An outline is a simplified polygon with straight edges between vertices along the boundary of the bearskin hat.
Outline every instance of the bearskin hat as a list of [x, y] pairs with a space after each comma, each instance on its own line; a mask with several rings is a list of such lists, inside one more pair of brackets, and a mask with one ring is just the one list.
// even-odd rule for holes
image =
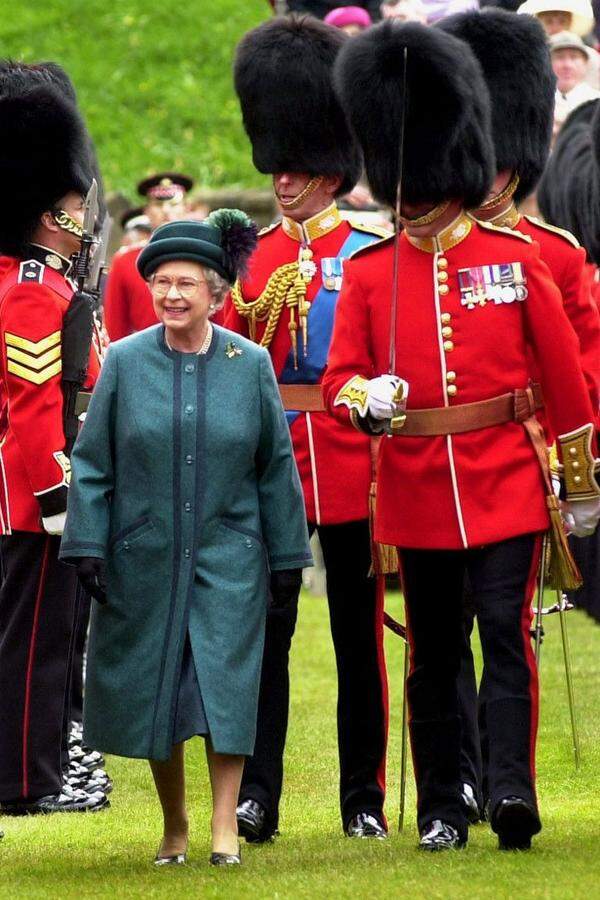
[[335, 96], [332, 81], [333, 66], [339, 51], [349, 39], [342, 31], [310, 17], [275, 17], [247, 33], [238, 45], [234, 67], [234, 84], [240, 101], [245, 129], [252, 144], [254, 165], [261, 173], [305, 172], [311, 175], [342, 176], [343, 180], [338, 193], [343, 195], [353, 188], [361, 174], [360, 151], [351, 136], [342, 110]]
[[519, 184], [515, 193], [515, 200], [520, 201], [532, 192], [541, 176], [548, 158], [552, 133], [555, 86], [556, 79], [553, 72], [546, 34], [538, 20], [532, 16], [525, 16], [499, 9], [490, 8], [483, 11], [457, 14], [442, 20], [437, 27], [468, 43], [480, 63], [490, 94], [493, 138], [498, 172], [506, 170], [519, 174]]
[[589, 259], [600, 266], [600, 100], [594, 99], [579, 106], [569, 115], [562, 127], [537, 191], [537, 201], [543, 216], [548, 222], [571, 232], [585, 248]]
[[13, 78], [10, 70], [0, 67], [0, 170], [3, 176], [3, 201], [6, 214], [0, 218], [0, 253], [20, 257], [43, 212], [53, 208], [62, 196], [73, 190], [83, 194], [87, 193], [92, 179], [87, 132], [74, 104], [57, 84], [36, 79], [28, 85], [19, 77]]
[[[495, 172], [487, 91], [478, 63], [462, 42], [438, 30], [415, 23], [400, 24], [393, 20], [388, 20], [351, 39], [342, 50], [335, 66], [335, 82], [340, 100], [363, 151], [367, 175], [373, 194], [381, 203], [394, 207], [399, 173], [399, 143], [403, 106], [405, 110], [402, 192], [408, 203], [430, 202], [434, 204], [453, 198], [460, 199], [469, 207], [480, 205], [487, 193]], [[403, 88], [404, 48], [407, 48], [407, 86]]]
[[[52, 61], [29, 64], [11, 60], [0, 60], [0, 84], [10, 81], [12, 91], [27, 90], [37, 84], [50, 84], [56, 86], [67, 99], [77, 106], [77, 98], [74, 85], [66, 71], [58, 64]], [[106, 207], [102, 179], [94, 145], [88, 132], [87, 140], [91, 177], [95, 178], [98, 186], [99, 223], [104, 218]]]

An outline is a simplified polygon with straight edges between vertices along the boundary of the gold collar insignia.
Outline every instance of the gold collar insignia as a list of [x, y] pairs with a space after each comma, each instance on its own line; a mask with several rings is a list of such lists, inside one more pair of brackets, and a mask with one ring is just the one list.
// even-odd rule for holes
[[301, 223], [298, 223], [286, 216], [282, 217], [282, 227], [285, 233], [292, 239], [302, 243], [310, 243], [314, 240], [327, 234], [334, 230], [340, 223], [342, 219], [335, 202], [325, 209]]
[[472, 222], [463, 210], [457, 217], [457, 218], [436, 235], [430, 237], [420, 238], [412, 236], [405, 230], [407, 240], [414, 246], [422, 251], [430, 253], [443, 252], [448, 250], [457, 245], [467, 237], [472, 228]]

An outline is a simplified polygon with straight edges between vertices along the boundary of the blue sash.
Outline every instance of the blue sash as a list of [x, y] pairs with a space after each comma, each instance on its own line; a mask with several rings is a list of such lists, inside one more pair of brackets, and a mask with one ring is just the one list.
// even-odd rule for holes
[[[278, 381], [283, 384], [318, 384], [326, 364], [332, 335], [336, 305], [340, 289], [328, 289], [323, 283], [311, 304], [307, 319], [308, 333], [308, 353], [305, 357], [300, 330], [298, 332], [298, 370], [294, 369], [293, 351], [290, 351]], [[335, 258], [323, 258], [321, 262], [321, 278], [323, 278], [323, 266], [335, 275], [341, 276], [343, 271], [343, 261], [358, 249], [380, 240], [379, 236], [353, 229]], [[287, 411], [286, 416], [290, 426], [300, 413], [293, 411]]]

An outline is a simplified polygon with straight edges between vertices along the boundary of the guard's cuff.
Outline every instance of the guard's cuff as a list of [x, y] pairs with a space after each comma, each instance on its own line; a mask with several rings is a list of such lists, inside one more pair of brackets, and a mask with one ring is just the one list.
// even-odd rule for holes
[[562, 462], [558, 466], [558, 472], [561, 482], [561, 495], [570, 502], [600, 498], [600, 488], [597, 478], [600, 467], [600, 460], [595, 459], [592, 448], [592, 442], [594, 434], [594, 426], [590, 423], [574, 431], [559, 436], [558, 440], [561, 450]]
[[60, 485], [54, 489], [44, 492], [36, 496], [40, 506], [42, 517], [46, 518], [66, 512], [67, 507], [67, 497], [68, 489], [65, 485]]
[[375, 436], [382, 435], [385, 430], [385, 422], [374, 420], [368, 413], [364, 417], [355, 409], [350, 409], [350, 420], [353, 426], [359, 431], [370, 436]]

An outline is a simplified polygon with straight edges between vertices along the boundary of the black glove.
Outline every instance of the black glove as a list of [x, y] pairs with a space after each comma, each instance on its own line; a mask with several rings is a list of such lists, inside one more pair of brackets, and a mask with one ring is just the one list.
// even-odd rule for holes
[[96, 557], [80, 557], [76, 564], [76, 570], [79, 581], [84, 590], [100, 604], [104, 604], [107, 602], [106, 589], [106, 565], [104, 560]]
[[273, 609], [283, 609], [292, 604], [299, 594], [302, 583], [302, 569], [287, 569], [289, 570], [272, 571], [270, 579], [270, 595], [271, 593], [270, 606]]

